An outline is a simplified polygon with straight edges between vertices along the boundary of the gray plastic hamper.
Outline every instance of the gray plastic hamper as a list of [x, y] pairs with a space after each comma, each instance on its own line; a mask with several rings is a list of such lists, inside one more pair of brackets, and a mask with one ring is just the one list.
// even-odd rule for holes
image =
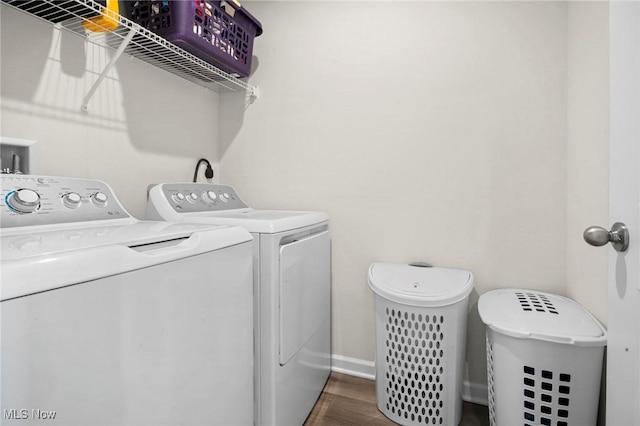
[[368, 282], [375, 295], [376, 341], [376, 396], [378, 409], [391, 420], [404, 425], [456, 425], [460, 422], [462, 405], [461, 390], [466, 338], [468, 297], [473, 287], [474, 277], [470, 271], [435, 267], [420, 267], [403, 264], [373, 263], [369, 269]]
[[503, 289], [491, 291], [481, 295], [478, 304], [479, 315], [486, 325], [487, 365], [489, 400], [489, 414], [491, 426], [532, 425], [555, 426], [583, 426], [596, 425], [604, 348], [606, 344], [606, 330], [587, 310], [573, 300], [557, 295], [535, 291], [518, 289]]

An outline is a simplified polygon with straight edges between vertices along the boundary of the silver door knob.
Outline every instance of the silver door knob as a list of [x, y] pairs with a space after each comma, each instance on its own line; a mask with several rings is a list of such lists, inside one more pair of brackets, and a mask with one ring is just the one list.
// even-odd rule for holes
[[612, 226], [611, 231], [608, 231], [604, 228], [597, 226], [593, 226], [586, 229], [583, 234], [584, 240], [589, 244], [595, 246], [602, 246], [610, 242], [611, 242], [614, 249], [619, 252], [623, 252], [626, 251], [629, 245], [629, 231], [624, 223], [617, 222]]

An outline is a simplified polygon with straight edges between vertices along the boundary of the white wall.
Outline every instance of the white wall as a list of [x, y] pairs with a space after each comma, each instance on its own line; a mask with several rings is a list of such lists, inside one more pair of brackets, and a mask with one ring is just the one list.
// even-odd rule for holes
[[609, 199], [608, 181], [609, 141], [609, 42], [608, 2], [569, 2], [568, 42], [568, 89], [567, 182], [567, 294], [585, 306], [603, 322], [607, 324], [607, 284], [608, 280], [607, 257], [611, 249], [609, 245], [598, 248], [592, 247], [583, 242], [582, 233], [587, 227], [595, 225], [610, 228], [608, 211]]
[[333, 351], [342, 356], [374, 360], [373, 296], [367, 285], [367, 269], [371, 262], [406, 262], [423, 259], [436, 265], [469, 269], [476, 274], [476, 289], [471, 298], [467, 379], [475, 383], [486, 383], [484, 331], [475, 306], [479, 293], [498, 287], [515, 286], [566, 293], [567, 158], [567, 4], [552, 2], [444, 2], [253, 2], [246, 5], [262, 22], [266, 32], [255, 43], [259, 64], [251, 80], [260, 86], [261, 98], [245, 112], [242, 126], [222, 111], [221, 180], [232, 185], [255, 207], [324, 210], [331, 216], [333, 244]]
[[129, 212], [142, 218], [146, 207], [146, 188], [149, 183], [191, 180], [196, 162], [202, 156], [216, 164], [218, 160], [218, 115], [219, 95], [132, 58], [122, 57], [90, 101], [88, 113], [81, 113], [80, 108], [83, 98], [108, 61], [112, 52], [87, 43], [82, 39], [3, 5], [1, 9], [1, 74], [0, 95], [1, 109], [0, 132], [2, 136], [37, 140], [39, 174], [74, 176], [102, 179], [112, 186]]

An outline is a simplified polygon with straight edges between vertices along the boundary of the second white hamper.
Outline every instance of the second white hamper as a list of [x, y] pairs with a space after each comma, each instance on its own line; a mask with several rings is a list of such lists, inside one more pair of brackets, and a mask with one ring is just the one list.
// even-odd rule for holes
[[516, 289], [493, 290], [480, 296], [478, 304], [480, 317], [487, 327], [486, 338], [490, 426], [532, 425], [555, 426], [583, 426], [596, 425], [604, 348], [606, 344], [606, 330], [587, 310], [573, 300], [557, 295], [535, 291]]

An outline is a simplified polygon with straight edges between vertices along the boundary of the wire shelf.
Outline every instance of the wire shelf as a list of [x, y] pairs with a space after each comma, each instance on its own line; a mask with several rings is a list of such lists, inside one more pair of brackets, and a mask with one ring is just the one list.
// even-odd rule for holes
[[[99, 46], [115, 49], [130, 55], [196, 84], [218, 92], [235, 91], [245, 91], [252, 97], [257, 97], [257, 88], [223, 71], [176, 46], [150, 31], [115, 13], [93, 0], [0, 0], [5, 4], [76, 34]], [[91, 25], [99, 31], [88, 31], [83, 24], [90, 17], [101, 15], [106, 18], [105, 23], [94, 19]], [[117, 22], [117, 28], [112, 28]]]

